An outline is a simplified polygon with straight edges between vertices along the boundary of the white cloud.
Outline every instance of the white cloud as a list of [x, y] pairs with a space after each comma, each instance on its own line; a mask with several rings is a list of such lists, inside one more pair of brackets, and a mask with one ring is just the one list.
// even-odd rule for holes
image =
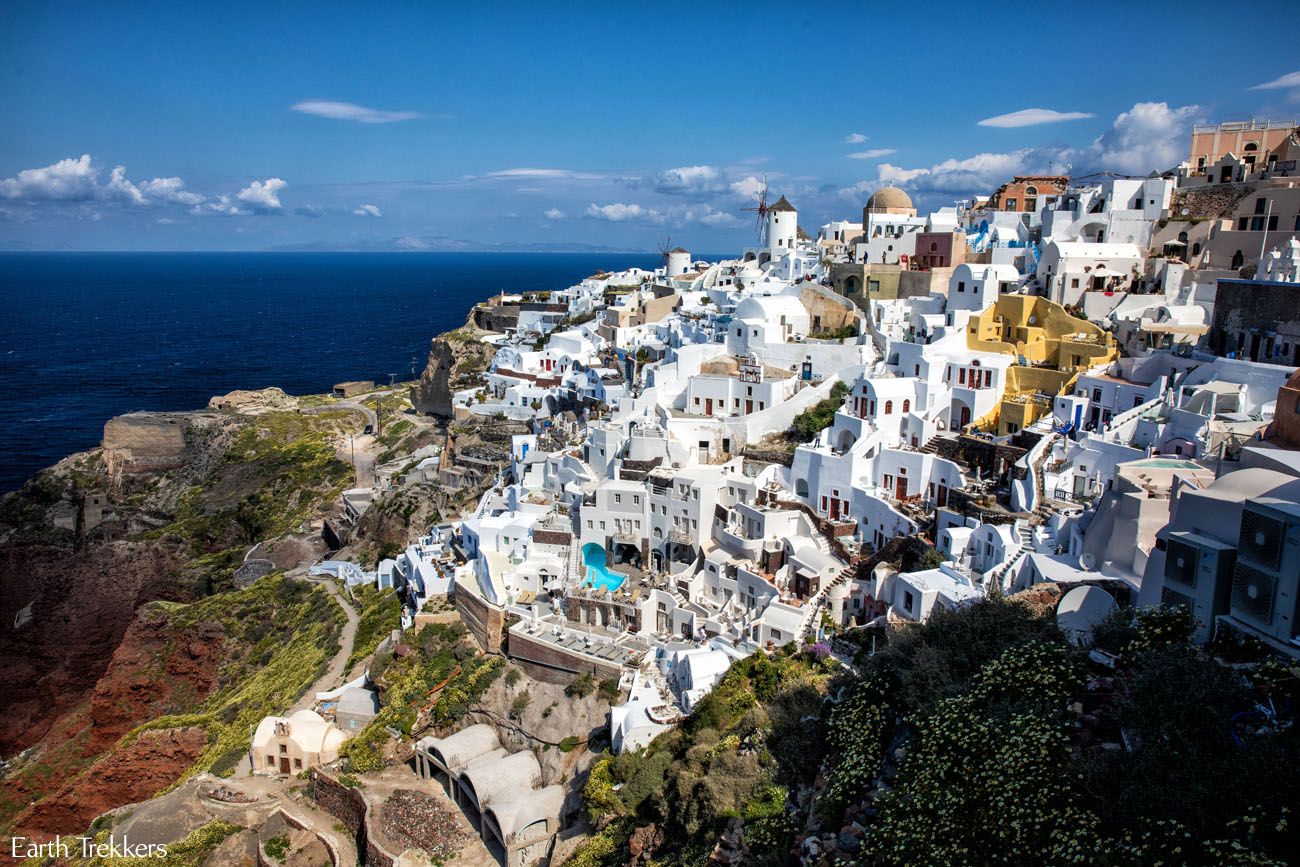
[[542, 179], [567, 179], [590, 180], [601, 179], [605, 176], [599, 174], [566, 169], [544, 168], [513, 168], [487, 173], [485, 177], [495, 179], [517, 179], [521, 178]]
[[634, 203], [615, 203], [600, 205], [591, 203], [584, 212], [584, 216], [614, 222], [643, 222], [657, 224], [681, 225], [696, 223], [713, 227], [734, 227], [744, 225], [746, 221], [731, 213], [719, 210], [706, 203], [679, 205], [664, 209], [647, 207]]
[[556, 208], [552, 207], [544, 212], [545, 217], [550, 220], [557, 220], [562, 219], [566, 216], [563, 212]]
[[1281, 76], [1273, 80], [1256, 85], [1250, 88], [1252, 90], [1279, 90], [1296, 88], [1300, 88], [1300, 71], [1296, 71]]
[[719, 211], [715, 211], [699, 217], [699, 222], [703, 224], [715, 227], [734, 227], [742, 225], [745, 221], [733, 214]]
[[1050, 109], [1034, 108], [1029, 108], [984, 119], [978, 122], [979, 126], [1002, 128], [1016, 128], [1074, 120], [1092, 118], [1095, 114], [1084, 112], [1062, 112]]
[[840, 190], [841, 196], [856, 200], [884, 186], [894, 185], [918, 192], [952, 195], [961, 194], [981, 194], [990, 192], [1015, 174], [1046, 172], [1060, 152], [1026, 148], [1008, 153], [982, 153], [961, 159], [949, 159], [928, 167], [907, 168], [885, 163], [878, 165], [876, 179], [861, 182]]
[[114, 202], [137, 206], [164, 204], [194, 205], [204, 201], [204, 197], [185, 190], [184, 181], [177, 177], [157, 178], [137, 183], [128, 179], [125, 168], [119, 165], [113, 168], [106, 183], [99, 184], [100, 170], [87, 153], [76, 159], [65, 159], [46, 167], [21, 171], [15, 177], [0, 180], [0, 198], [33, 202], [86, 202], [93, 201]]
[[667, 169], [656, 174], [654, 187], [657, 192], [667, 194], [698, 195], [721, 192], [727, 188], [722, 180], [720, 169], [711, 165], [697, 165]]
[[844, 140], [844, 143], [849, 144], [859, 144], [867, 141], [867, 136], [861, 133], [854, 132], [847, 135]]
[[1141, 175], [1170, 168], [1184, 158], [1187, 130], [1201, 111], [1197, 106], [1171, 107], [1165, 103], [1137, 103], [1129, 110], [1118, 115], [1109, 129], [1086, 147], [1055, 146], [1024, 148], [1007, 152], [985, 152], [962, 158], [950, 158], [926, 167], [904, 167], [882, 162], [877, 168], [876, 177], [839, 190], [843, 197], [856, 201], [885, 185], [897, 185], [922, 196], [929, 194], [938, 199], [950, 197], [988, 194], [1015, 175], [1063, 173], [1068, 163], [1076, 176], [1100, 170], [1110, 170], [1126, 174]]
[[185, 189], [185, 183], [180, 177], [169, 177], [167, 178], [157, 178], [139, 184], [139, 190], [149, 199], [167, 203], [190, 205], [195, 205], [204, 201], [205, 197], [199, 194], [191, 192]]
[[247, 187], [241, 190], [236, 196], [238, 200], [250, 206], [254, 211], [277, 211], [283, 207], [277, 194], [288, 184], [277, 176], [263, 181], [254, 181]]
[[293, 111], [325, 118], [352, 121], [370, 124], [383, 124], [417, 119], [423, 117], [420, 113], [412, 111], [391, 111], [376, 109], [347, 102], [322, 100], [306, 100], [290, 106]]
[[352, 212], [355, 215], [365, 217], [382, 217], [381, 210], [376, 206], [372, 204], [362, 204]]
[[864, 151], [854, 152], [847, 155], [849, 159], [864, 160], [876, 159], [894, 154], [898, 151], [892, 148], [876, 148]]
[[743, 179], [733, 182], [729, 188], [732, 193], [738, 197], [743, 198], [754, 198], [764, 189], [764, 182], [752, 175]]
[[647, 219], [658, 221], [662, 218], [658, 211], [644, 208], [638, 204], [614, 203], [599, 206], [591, 202], [584, 213], [590, 217], [615, 222], [621, 222], [634, 220]]
[[124, 166], [117, 166], [112, 170], [109, 182], [105, 188], [105, 192], [112, 197], [118, 197], [131, 204], [144, 205], [146, 201], [144, 196], [136, 185], [126, 179]]
[[93, 166], [90, 155], [84, 153], [81, 157], [64, 159], [46, 167], [21, 171], [14, 177], [0, 180], [0, 196], [8, 199], [38, 201], [80, 201], [92, 199], [97, 195], [96, 179], [98, 172]]
[[195, 205], [190, 212], [197, 215], [209, 212], [230, 216], [246, 216], [251, 215], [253, 211], [241, 207], [233, 202], [230, 196], [222, 194], [204, 205]]
[[1168, 169], [1176, 165], [1186, 157], [1186, 137], [1190, 127], [1201, 110], [1196, 104], [1172, 109], [1166, 102], [1136, 103], [1131, 110], [1118, 115], [1111, 127], [1093, 142], [1089, 156], [1098, 168], [1139, 175]]

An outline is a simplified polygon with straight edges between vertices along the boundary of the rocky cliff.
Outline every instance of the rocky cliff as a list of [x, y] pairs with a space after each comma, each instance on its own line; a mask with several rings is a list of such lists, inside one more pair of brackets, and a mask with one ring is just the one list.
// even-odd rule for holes
[[[301, 414], [268, 406], [274, 399], [246, 402], [256, 410], [128, 415], [106, 423], [102, 448], [66, 459], [30, 480], [21, 491], [0, 498], [0, 639], [0, 681], [6, 685], [5, 714], [0, 719], [0, 829], [42, 835], [81, 831], [104, 808], [149, 796], [190, 767], [199, 753], [216, 743], [184, 721], [162, 733], [122, 740], [138, 726], [167, 715], [197, 713], [212, 736], [224, 719], [207, 705], [218, 688], [226, 695], [265, 674], [280, 651], [308, 635], [308, 645], [294, 650], [303, 670], [276, 674], [284, 691], [311, 677], [336, 628], [334, 604], [256, 585], [243, 590], [232, 576], [249, 547], [259, 542], [274, 568], [290, 569], [316, 558], [314, 524], [353, 480], [351, 467], [337, 458], [340, 438], [363, 424], [358, 413]], [[261, 598], [234, 617], [222, 613], [222, 605]], [[280, 704], [278, 692], [262, 699]]]
[[432, 340], [428, 361], [419, 381], [411, 388], [410, 399], [416, 411], [449, 418], [453, 416], [452, 397], [453, 391], [477, 385], [497, 349], [494, 345], [482, 342], [482, 338], [490, 333], [477, 329], [472, 312], [463, 328], [437, 336]]

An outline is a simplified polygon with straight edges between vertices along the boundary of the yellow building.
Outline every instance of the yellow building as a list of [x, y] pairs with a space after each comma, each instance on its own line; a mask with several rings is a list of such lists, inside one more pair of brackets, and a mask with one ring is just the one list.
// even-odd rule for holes
[[1053, 397], [1070, 392], [1079, 373], [1114, 360], [1118, 354], [1113, 336], [1094, 324], [1071, 315], [1060, 305], [1040, 296], [1002, 295], [995, 304], [970, 320], [967, 332], [967, 346], [972, 350], [1016, 355], [1017, 363], [1008, 369], [1006, 388], [997, 410], [975, 424], [979, 427], [1005, 435], [1023, 429], [1051, 411]]

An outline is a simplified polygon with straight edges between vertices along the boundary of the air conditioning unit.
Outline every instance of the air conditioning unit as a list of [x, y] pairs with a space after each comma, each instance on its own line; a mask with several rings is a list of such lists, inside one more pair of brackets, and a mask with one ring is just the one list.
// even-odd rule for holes
[[1165, 581], [1167, 587], [1171, 582], [1188, 587], [1195, 587], [1197, 570], [1199, 565], [1200, 555], [1200, 549], [1195, 546], [1184, 541], [1170, 538], [1167, 543], [1165, 566]]
[[1160, 605], [1170, 607], [1181, 607], [1186, 609], [1189, 613], [1195, 610], [1195, 600], [1191, 596], [1178, 591], [1167, 585], [1162, 588]]
[[1238, 548], [1243, 558], [1267, 569], [1276, 571], [1280, 565], [1286, 528], [1285, 523], [1277, 518], [1246, 508], [1242, 513]]
[[1231, 596], [1231, 606], [1233, 615], [1248, 624], [1264, 630], [1268, 627], [1272, 619], [1277, 588], [1277, 581], [1275, 576], [1242, 562], [1237, 562], [1233, 578]]
[[1175, 604], [1185, 605], [1194, 618], [1194, 638], [1200, 642], [1208, 642], [1212, 636], [1215, 618], [1229, 612], [1233, 573], [1237, 551], [1230, 545], [1208, 536], [1189, 531], [1177, 531], [1170, 534], [1166, 542], [1162, 604], [1165, 592], [1180, 597]]

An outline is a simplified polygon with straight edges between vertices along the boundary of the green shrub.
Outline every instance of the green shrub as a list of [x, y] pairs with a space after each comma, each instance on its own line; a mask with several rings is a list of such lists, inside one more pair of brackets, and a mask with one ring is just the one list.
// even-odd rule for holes
[[798, 442], [808, 442], [815, 438], [821, 431], [831, 426], [835, 415], [842, 405], [851, 387], [841, 381], [836, 381], [831, 388], [829, 396], [796, 416], [792, 421], [791, 434]]
[[281, 835], [271, 838], [266, 841], [263, 847], [267, 855], [277, 861], [283, 863], [288, 855], [290, 848], [290, 842], [287, 836]]
[[596, 687], [596, 682], [594, 676], [589, 672], [583, 672], [575, 677], [566, 688], [566, 692], [575, 697], [584, 697], [592, 693]]

